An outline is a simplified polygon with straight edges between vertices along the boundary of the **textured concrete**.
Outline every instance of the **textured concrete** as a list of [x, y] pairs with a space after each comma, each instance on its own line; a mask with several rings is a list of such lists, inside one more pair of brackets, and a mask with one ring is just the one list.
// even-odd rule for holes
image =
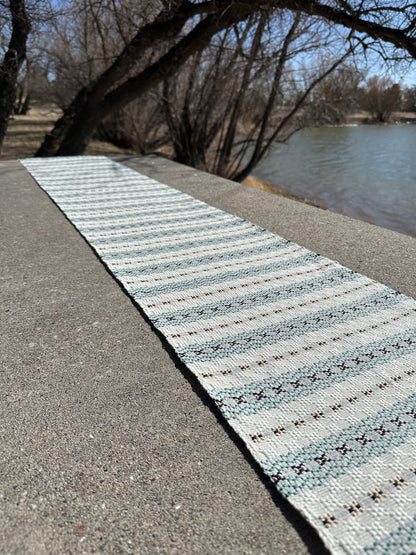
[[[0, 269], [1, 320], [0, 425], [0, 553], [275, 553], [283, 554], [324, 553], [323, 547], [307, 524], [268, 485], [239, 440], [234, 436], [209, 399], [70, 224], [17, 161], [0, 163], [0, 207], [2, 238]], [[413, 272], [416, 255], [416, 240], [241, 186], [153, 157], [134, 157], [124, 163], [215, 205], [247, 218], [416, 297]]]

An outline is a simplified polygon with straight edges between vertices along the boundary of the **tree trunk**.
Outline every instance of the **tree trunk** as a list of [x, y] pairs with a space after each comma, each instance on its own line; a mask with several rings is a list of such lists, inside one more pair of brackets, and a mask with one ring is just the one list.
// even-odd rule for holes
[[77, 155], [82, 154], [90, 141], [98, 125], [106, 116], [110, 114], [110, 111], [105, 109], [103, 102], [95, 103], [96, 104], [87, 102], [80, 110], [67, 129], [59, 146], [56, 152], [56, 156]]
[[[51, 133], [47, 134], [41, 146], [35, 156], [53, 156], [59, 153], [68, 154], [80, 154], [88, 143], [96, 127], [101, 120], [99, 105], [103, 103], [104, 97], [131, 68], [145, 51], [155, 42], [173, 39], [179, 34], [187, 20], [199, 13], [200, 7], [185, 0], [174, 4], [173, 8], [168, 8], [161, 11], [154, 21], [141, 29], [124, 49], [110, 67], [106, 70], [92, 83], [87, 87], [82, 88], [65, 111], [63, 115], [56, 123]], [[89, 132], [85, 128], [87, 123], [93, 126]], [[69, 145], [67, 138], [75, 142]]]
[[30, 104], [31, 100], [30, 93], [27, 93], [26, 97], [21, 108], [21, 115], [27, 115], [28, 112], [30, 108]]
[[25, 4], [24, 0], [10, 0], [10, 8], [12, 20], [12, 33], [8, 48], [0, 67], [0, 151], [7, 130], [9, 118], [13, 111], [16, 95], [16, 85], [18, 72], [26, 56], [26, 44], [28, 35], [30, 31], [30, 24], [25, 9]]

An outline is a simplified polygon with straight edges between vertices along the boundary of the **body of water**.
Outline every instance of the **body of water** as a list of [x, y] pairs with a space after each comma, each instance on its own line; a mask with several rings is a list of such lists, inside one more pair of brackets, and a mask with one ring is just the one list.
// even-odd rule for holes
[[287, 145], [276, 145], [265, 160], [256, 168], [255, 175], [262, 180], [266, 180], [289, 193], [305, 197], [328, 209], [362, 220], [416, 237], [416, 125], [373, 125], [368, 126], [323, 128], [302, 130], [293, 136]]

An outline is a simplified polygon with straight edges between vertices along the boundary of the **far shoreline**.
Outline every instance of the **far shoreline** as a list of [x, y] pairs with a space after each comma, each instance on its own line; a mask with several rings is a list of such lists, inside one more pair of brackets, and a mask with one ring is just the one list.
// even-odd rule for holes
[[[354, 125], [354, 126], [369, 125], [401, 125], [416, 124], [416, 112], [393, 112], [387, 121], [383, 122], [372, 119], [369, 112], [360, 111], [347, 116], [345, 123], [334, 125], [334, 127], [342, 127]], [[323, 127], [330, 127], [330, 125], [324, 126]]]

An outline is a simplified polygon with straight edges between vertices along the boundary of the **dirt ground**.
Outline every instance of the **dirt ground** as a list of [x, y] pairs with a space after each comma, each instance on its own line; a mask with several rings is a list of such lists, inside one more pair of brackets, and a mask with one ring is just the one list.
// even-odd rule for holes
[[[0, 161], [5, 160], [15, 159], [33, 156], [41, 144], [45, 134], [51, 130], [55, 121], [57, 120], [60, 114], [59, 110], [53, 107], [34, 107], [25, 115], [14, 116], [10, 121], [0, 157]], [[86, 154], [119, 154], [130, 152], [119, 148], [109, 143], [97, 141], [92, 141], [87, 149]]]

